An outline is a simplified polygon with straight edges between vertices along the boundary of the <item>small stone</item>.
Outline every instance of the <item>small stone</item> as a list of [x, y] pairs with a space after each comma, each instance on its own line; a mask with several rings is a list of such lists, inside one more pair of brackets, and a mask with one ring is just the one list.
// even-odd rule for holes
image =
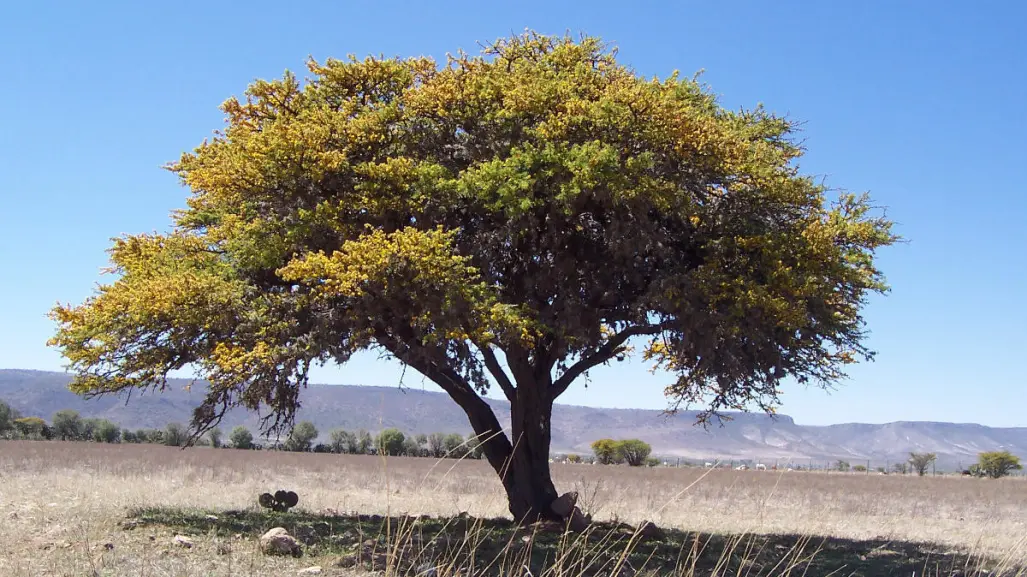
[[149, 541], [156, 541], [157, 536], [153, 534], [149, 534], [148, 537]]
[[173, 543], [177, 546], [182, 547], [187, 549], [192, 548], [194, 544], [192, 540], [188, 537], [181, 535], [176, 535], [173, 539]]
[[264, 534], [260, 539], [260, 549], [266, 555], [289, 555], [297, 557], [302, 556], [302, 548], [299, 542], [293, 537], [282, 527], [275, 527]]
[[207, 515], [205, 515], [205, 519], [209, 521], [217, 521], [218, 519], [217, 515], [209, 514]]
[[8, 518], [13, 520], [14, 519], [18, 519], [19, 517], [17, 513], [18, 512], [11, 512], [10, 514], [9, 512]]
[[356, 555], [349, 555], [341, 558], [337, 561], [336, 565], [342, 568], [351, 568], [355, 567], [358, 563], [358, 559]]
[[322, 566], [312, 566], [300, 570], [296, 573], [299, 575], [316, 575], [322, 573]]
[[113, 543], [108, 542], [103, 545], [103, 547], [106, 551], [110, 551], [114, 549], [115, 547]]

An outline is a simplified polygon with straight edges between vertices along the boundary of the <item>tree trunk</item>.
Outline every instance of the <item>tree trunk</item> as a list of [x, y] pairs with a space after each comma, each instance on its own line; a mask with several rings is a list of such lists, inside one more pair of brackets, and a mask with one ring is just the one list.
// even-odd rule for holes
[[549, 458], [550, 454], [552, 402], [542, 397], [536, 387], [519, 386], [517, 396], [511, 404], [512, 446], [511, 465], [503, 481], [507, 492], [511, 512], [517, 522], [528, 523], [540, 520], [560, 520], [549, 507], [558, 496], [551, 478]]
[[504, 434], [497, 419], [489, 406], [485, 402], [469, 404], [463, 407], [475, 432], [481, 440], [484, 455], [501, 479], [508, 498], [510, 512], [518, 523], [526, 524], [541, 520], [562, 520], [549, 508], [558, 495], [551, 478], [549, 458], [550, 452], [552, 402], [545, 398], [536, 387], [523, 387], [518, 387], [517, 397], [511, 402], [512, 440]]

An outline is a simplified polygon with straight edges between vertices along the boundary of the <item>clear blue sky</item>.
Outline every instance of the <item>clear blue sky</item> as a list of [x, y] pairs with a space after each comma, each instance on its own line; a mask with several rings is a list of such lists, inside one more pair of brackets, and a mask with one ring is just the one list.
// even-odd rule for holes
[[[1027, 200], [1027, 45], [1025, 4], [1017, 2], [549, 2], [317, 2], [4, 2], [0, 8], [0, 272], [0, 368], [61, 369], [62, 359], [44, 344], [54, 327], [44, 314], [56, 301], [80, 303], [100, 280], [110, 236], [166, 229], [169, 211], [183, 206], [187, 192], [160, 166], [199, 143], [223, 122], [217, 105], [255, 79], [279, 76], [287, 68], [302, 73], [306, 57], [443, 55], [530, 27], [544, 33], [588, 32], [619, 45], [621, 59], [647, 76], [706, 69], [704, 78], [730, 108], [764, 102], [770, 109], [804, 121], [809, 153], [801, 166], [835, 186], [872, 193], [911, 242], [885, 251], [880, 258], [894, 290], [866, 310], [879, 360], [852, 370], [852, 378], [834, 393], [787, 387], [782, 411], [807, 424], [935, 420], [1027, 427], [1027, 396], [1022, 367], [1027, 334]], [[562, 401], [597, 406], [663, 408], [662, 380], [634, 362], [594, 372], [588, 389], [578, 384]], [[342, 369], [326, 367], [315, 374], [317, 382], [396, 385], [399, 369], [367, 356]], [[406, 384], [420, 388], [422, 380], [408, 372]]]

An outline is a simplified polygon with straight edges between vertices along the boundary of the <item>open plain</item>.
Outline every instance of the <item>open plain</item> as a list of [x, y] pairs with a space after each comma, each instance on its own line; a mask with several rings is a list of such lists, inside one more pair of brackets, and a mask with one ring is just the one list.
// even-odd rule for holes
[[[377, 522], [407, 514], [454, 518], [465, 512], [473, 519], [498, 519], [507, 514], [499, 481], [485, 462], [194, 448], [180, 449], [149, 445], [0, 441], [0, 574], [7, 576], [53, 575], [291, 575], [317, 564], [323, 574], [348, 574], [361, 569], [339, 567], [339, 549], [313, 546], [302, 558], [265, 557], [258, 550], [257, 539], [263, 531], [278, 524], [328, 519], [331, 531], [356, 514], [383, 516], [358, 519]], [[767, 548], [829, 558], [824, 574], [911, 574], [970, 575], [989, 571], [1022, 576], [1027, 559], [1027, 483], [1020, 479], [997, 480], [877, 475], [553, 465], [558, 490], [578, 490], [582, 507], [598, 521], [637, 523], [649, 520], [664, 528], [682, 551], [710, 541], [710, 535], [723, 539], [720, 558], [731, 548], [741, 557], [762, 555]], [[256, 495], [281, 488], [297, 491], [301, 499], [296, 510], [277, 519], [256, 507]], [[816, 574], [795, 564], [746, 565], [743, 561], [730, 574]], [[679, 574], [728, 574], [727, 564], [720, 568], [678, 562], [674, 571]], [[372, 532], [365, 523], [356, 528], [362, 541]], [[188, 547], [172, 541], [180, 533], [190, 538]]]

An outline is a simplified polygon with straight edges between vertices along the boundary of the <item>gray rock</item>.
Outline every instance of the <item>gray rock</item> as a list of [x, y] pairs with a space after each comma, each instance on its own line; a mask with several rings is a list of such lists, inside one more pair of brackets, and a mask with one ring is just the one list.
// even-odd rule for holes
[[299, 542], [293, 537], [282, 527], [274, 527], [260, 537], [260, 549], [266, 555], [289, 555], [297, 557], [302, 556], [302, 548]]

